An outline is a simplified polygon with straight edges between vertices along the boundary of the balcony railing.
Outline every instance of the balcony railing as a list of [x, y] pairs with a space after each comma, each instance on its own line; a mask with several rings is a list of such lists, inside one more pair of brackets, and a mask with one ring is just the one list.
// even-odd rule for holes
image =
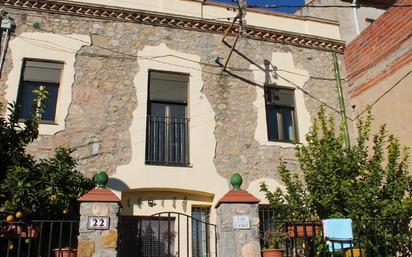
[[148, 115], [147, 120], [146, 154], [146, 163], [156, 165], [181, 166], [190, 166], [189, 157], [189, 119], [185, 118], [163, 117]]

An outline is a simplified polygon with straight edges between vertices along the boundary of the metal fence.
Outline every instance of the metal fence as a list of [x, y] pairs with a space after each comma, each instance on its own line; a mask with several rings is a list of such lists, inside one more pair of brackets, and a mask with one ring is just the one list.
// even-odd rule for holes
[[[309, 257], [321, 256], [320, 257], [338, 256], [353, 257], [351, 256], [368, 257], [408, 257], [412, 256], [412, 232], [410, 224], [411, 219], [386, 219], [364, 220], [352, 220], [353, 240], [347, 241], [334, 241], [324, 238], [324, 233], [321, 221], [281, 221], [272, 219], [269, 211], [264, 209], [259, 211], [260, 217], [260, 234], [262, 239], [266, 231], [275, 231], [276, 233], [285, 236], [281, 243], [281, 248], [285, 249], [284, 256]], [[262, 247], [265, 242], [261, 241]]]
[[174, 212], [164, 212], [149, 216], [121, 216], [120, 223], [119, 257], [124, 257], [216, 257], [216, 247], [217, 243], [216, 232], [216, 225], [207, 222], [185, 214]]
[[188, 118], [160, 117], [148, 115], [147, 118], [147, 127], [146, 150], [146, 163], [160, 165], [165, 165], [188, 166], [189, 164], [189, 120]]
[[0, 221], [0, 256], [3, 257], [77, 257], [77, 237], [79, 233], [79, 220], [33, 220], [29, 222], [10, 222]]

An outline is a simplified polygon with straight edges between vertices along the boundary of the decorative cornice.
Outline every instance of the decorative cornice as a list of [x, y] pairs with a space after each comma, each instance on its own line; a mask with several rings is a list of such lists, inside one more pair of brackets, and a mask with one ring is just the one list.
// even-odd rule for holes
[[[191, 17], [164, 14], [139, 10], [120, 8], [116, 8], [100, 5], [84, 4], [74, 3], [70, 1], [21, 0], [0, 0], [0, 4], [13, 8], [27, 10], [53, 13], [103, 19], [137, 23], [158, 26], [169, 27], [188, 30], [223, 34], [229, 28], [230, 24], [226, 22], [222, 22], [206, 19], [199, 19]], [[333, 52], [343, 53], [346, 44], [342, 41], [307, 35], [269, 29], [258, 27], [246, 26], [245, 31], [245, 37], [252, 39], [261, 40], [277, 43], [292, 45], [300, 47], [310, 48]], [[233, 35], [237, 33], [236, 28], [231, 31]]]

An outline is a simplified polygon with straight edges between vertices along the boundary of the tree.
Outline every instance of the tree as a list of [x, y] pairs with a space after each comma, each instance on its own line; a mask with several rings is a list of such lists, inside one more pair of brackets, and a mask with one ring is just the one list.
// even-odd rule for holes
[[409, 218], [412, 214], [412, 202], [411, 193], [412, 179], [408, 172], [408, 151], [407, 147], [402, 147], [398, 139], [388, 133], [385, 126], [381, 126], [379, 132], [370, 139], [372, 117], [370, 113], [365, 119], [358, 122], [357, 127], [358, 136], [351, 147], [344, 146], [344, 131], [342, 126], [336, 127], [333, 117], [326, 117], [323, 107], [319, 112], [311, 132], [306, 137], [307, 145], [296, 145], [296, 153], [303, 174], [302, 178], [288, 170], [284, 161], [280, 166], [280, 174], [286, 187], [285, 193], [279, 189], [273, 192], [269, 191], [265, 184], [261, 184], [261, 189], [266, 195], [271, 205], [283, 211], [279, 213], [283, 219], [329, 218], [350, 218], [357, 222], [358, 226], [363, 229], [363, 235], [365, 243], [373, 244], [370, 235], [373, 222], [385, 222], [385, 224], [377, 224], [377, 236], [385, 237], [385, 246], [403, 249], [404, 237], [408, 229]]
[[26, 146], [38, 137], [38, 128], [41, 114], [45, 107], [43, 102], [47, 97], [47, 92], [43, 90], [36, 90], [38, 96], [33, 103], [33, 113], [31, 119], [25, 121], [23, 126], [20, 125], [18, 118], [18, 111], [15, 104], [10, 104], [8, 109], [10, 113], [7, 118], [0, 117], [0, 212], [4, 215], [18, 211], [22, 211], [26, 218], [49, 219], [54, 219], [65, 218], [73, 215], [77, 215], [77, 206], [76, 199], [93, 187], [93, 182], [76, 169], [76, 161], [69, 155], [73, 150], [61, 148], [56, 149], [54, 156], [48, 159], [40, 160], [36, 160], [26, 152]]

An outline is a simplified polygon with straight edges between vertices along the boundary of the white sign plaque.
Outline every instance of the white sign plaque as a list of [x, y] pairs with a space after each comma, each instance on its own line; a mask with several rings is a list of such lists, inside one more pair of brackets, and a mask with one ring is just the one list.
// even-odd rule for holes
[[250, 220], [249, 216], [245, 215], [238, 215], [233, 217], [233, 228], [236, 229], [250, 229]]
[[91, 230], [105, 230], [109, 229], [109, 227], [110, 217], [106, 216], [89, 216], [88, 219], [87, 228]]

